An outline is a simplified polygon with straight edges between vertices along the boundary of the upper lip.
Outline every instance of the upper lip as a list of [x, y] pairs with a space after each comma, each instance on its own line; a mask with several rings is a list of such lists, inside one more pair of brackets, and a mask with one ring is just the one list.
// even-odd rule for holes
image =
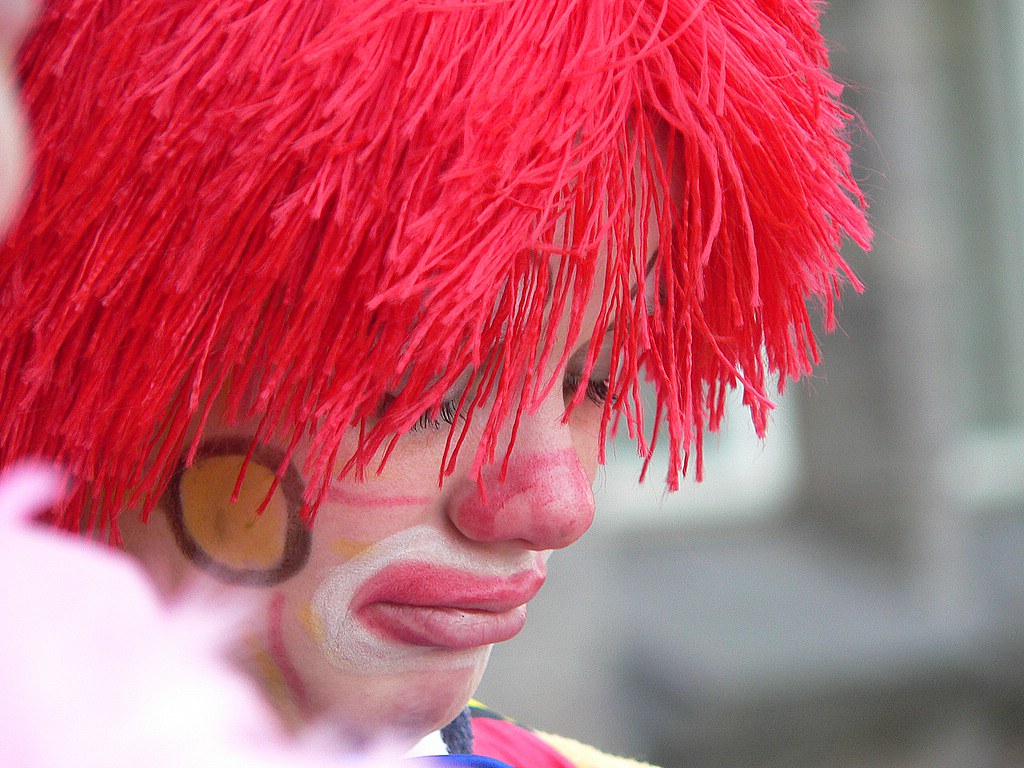
[[419, 562], [405, 562], [387, 566], [368, 580], [356, 593], [353, 606], [357, 611], [363, 606], [378, 603], [498, 613], [507, 612], [526, 604], [537, 594], [545, 579], [544, 567], [540, 562], [533, 568], [512, 572], [507, 575], [480, 574], [469, 571]]

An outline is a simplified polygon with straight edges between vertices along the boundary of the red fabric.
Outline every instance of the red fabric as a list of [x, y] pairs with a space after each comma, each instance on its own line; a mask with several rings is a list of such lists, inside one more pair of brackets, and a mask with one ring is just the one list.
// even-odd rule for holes
[[[817, 359], [806, 301], [817, 300], [829, 326], [840, 282], [857, 282], [838, 252], [844, 232], [866, 248], [870, 239], [862, 195], [851, 173], [846, 115], [818, 27], [819, 0], [511, 0], [499, 3], [404, 0], [51, 0], [19, 60], [37, 147], [36, 170], [25, 211], [0, 251], [0, 466], [30, 453], [61, 461], [81, 482], [61, 518], [66, 527], [111, 525], [125, 507], [154, 505], [185, 451], [188, 426], [205, 422], [216, 392], [227, 392], [228, 418], [262, 417], [259, 442], [273, 433], [290, 445], [309, 434], [307, 514], [312, 515], [331, 478], [342, 436], [355, 425], [362, 436], [345, 472], [373, 472], [392, 440], [438, 404], [468, 366], [478, 373], [467, 410], [489, 407], [473, 466], [504, 459], [498, 433], [560, 382], [538, 378], [547, 358], [563, 356], [543, 307], [571, 318], [569, 348], [596, 331], [583, 379], [597, 358], [604, 329], [614, 322], [611, 377], [602, 430], [621, 422], [649, 457], [661, 423], [670, 445], [668, 483], [672, 488], [692, 451], [699, 477], [701, 433], [721, 420], [726, 390], [740, 386], [759, 433], [765, 431], [773, 381], [803, 375]], [[581, 328], [583, 312], [601, 272], [607, 277], [594, 327]], [[656, 413], [644, 415], [638, 383], [643, 369], [657, 391]], [[451, 471], [464, 434], [457, 421], [439, 476]], [[657, 264], [647, 273], [648, 218], [661, 234]]]
[[517, 768], [575, 768], [577, 767], [552, 747], [528, 730], [505, 720], [478, 717], [473, 719], [473, 753], [503, 761]]

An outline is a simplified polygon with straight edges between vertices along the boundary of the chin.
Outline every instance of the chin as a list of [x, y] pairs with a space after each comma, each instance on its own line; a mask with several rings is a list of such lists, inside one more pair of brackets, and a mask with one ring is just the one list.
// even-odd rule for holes
[[473, 664], [463, 667], [446, 666], [442, 668], [412, 671], [384, 678], [378, 676], [361, 678], [355, 686], [343, 685], [356, 693], [352, 697], [334, 701], [326, 718], [331, 724], [345, 732], [355, 748], [365, 748], [377, 744], [396, 745], [400, 748], [409, 747], [428, 734], [448, 724], [464, 709], [480, 681], [490, 650], [490, 646], [476, 650]]

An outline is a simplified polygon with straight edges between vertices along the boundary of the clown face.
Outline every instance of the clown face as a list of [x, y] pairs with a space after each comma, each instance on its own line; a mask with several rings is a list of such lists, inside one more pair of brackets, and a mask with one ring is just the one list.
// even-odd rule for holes
[[[196, 461], [178, 471], [149, 523], [122, 519], [126, 549], [138, 556], [169, 596], [185, 588], [257, 603], [256, 618], [236, 649], [244, 667], [263, 685], [284, 716], [298, 724], [325, 719], [351, 742], [362, 744], [380, 738], [410, 742], [449, 722], [464, 706], [480, 680], [492, 645], [515, 635], [525, 625], [527, 605], [543, 584], [549, 552], [575, 542], [590, 525], [594, 512], [591, 487], [598, 465], [598, 438], [609, 371], [603, 354], [587, 379], [581, 378], [589, 340], [581, 340], [560, 370], [554, 362], [546, 375], [562, 380], [531, 410], [522, 412], [503, 478], [500, 465], [485, 466], [477, 479], [472, 471], [474, 450], [462, 450], [454, 471], [440, 486], [437, 477], [452, 422], [463, 418], [457, 407], [472, 378], [469, 371], [451, 388], [438, 412], [429, 414], [398, 441], [382, 471], [365, 480], [335, 479], [327, 490], [311, 530], [299, 517], [306, 480], [300, 470], [309, 445], [300, 444], [282, 481], [275, 486], [275, 474], [286, 447], [282, 444], [259, 445], [246, 460], [256, 423], [228, 424], [216, 415], [202, 433]], [[480, 441], [486, 411], [466, 423], [466, 446]], [[350, 454], [359, 439], [354, 429], [338, 456]], [[566, 405], [582, 387], [586, 396], [566, 417]], [[584, 317], [593, 328], [600, 298]], [[506, 428], [499, 448], [508, 448], [512, 427]]]

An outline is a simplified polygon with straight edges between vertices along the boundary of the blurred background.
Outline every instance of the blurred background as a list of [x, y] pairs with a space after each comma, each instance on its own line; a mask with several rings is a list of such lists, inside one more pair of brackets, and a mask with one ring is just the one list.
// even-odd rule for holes
[[579, 545], [552, 558], [549, 577], [522, 636], [496, 649], [479, 698], [523, 722], [673, 768], [1024, 767], [1024, 162], [1024, 2], [1020, 0], [833, 0], [824, 23], [848, 103], [868, 128], [855, 133], [857, 175], [872, 201], [876, 250], [846, 254], [867, 287], [865, 295], [846, 294], [837, 333], [821, 338], [824, 360], [814, 379], [790, 386], [763, 445], [736, 408], [725, 433], [709, 439], [706, 481], [666, 496], [657, 477], [638, 489], [635, 449], [623, 442], [599, 479], [598, 521]]

